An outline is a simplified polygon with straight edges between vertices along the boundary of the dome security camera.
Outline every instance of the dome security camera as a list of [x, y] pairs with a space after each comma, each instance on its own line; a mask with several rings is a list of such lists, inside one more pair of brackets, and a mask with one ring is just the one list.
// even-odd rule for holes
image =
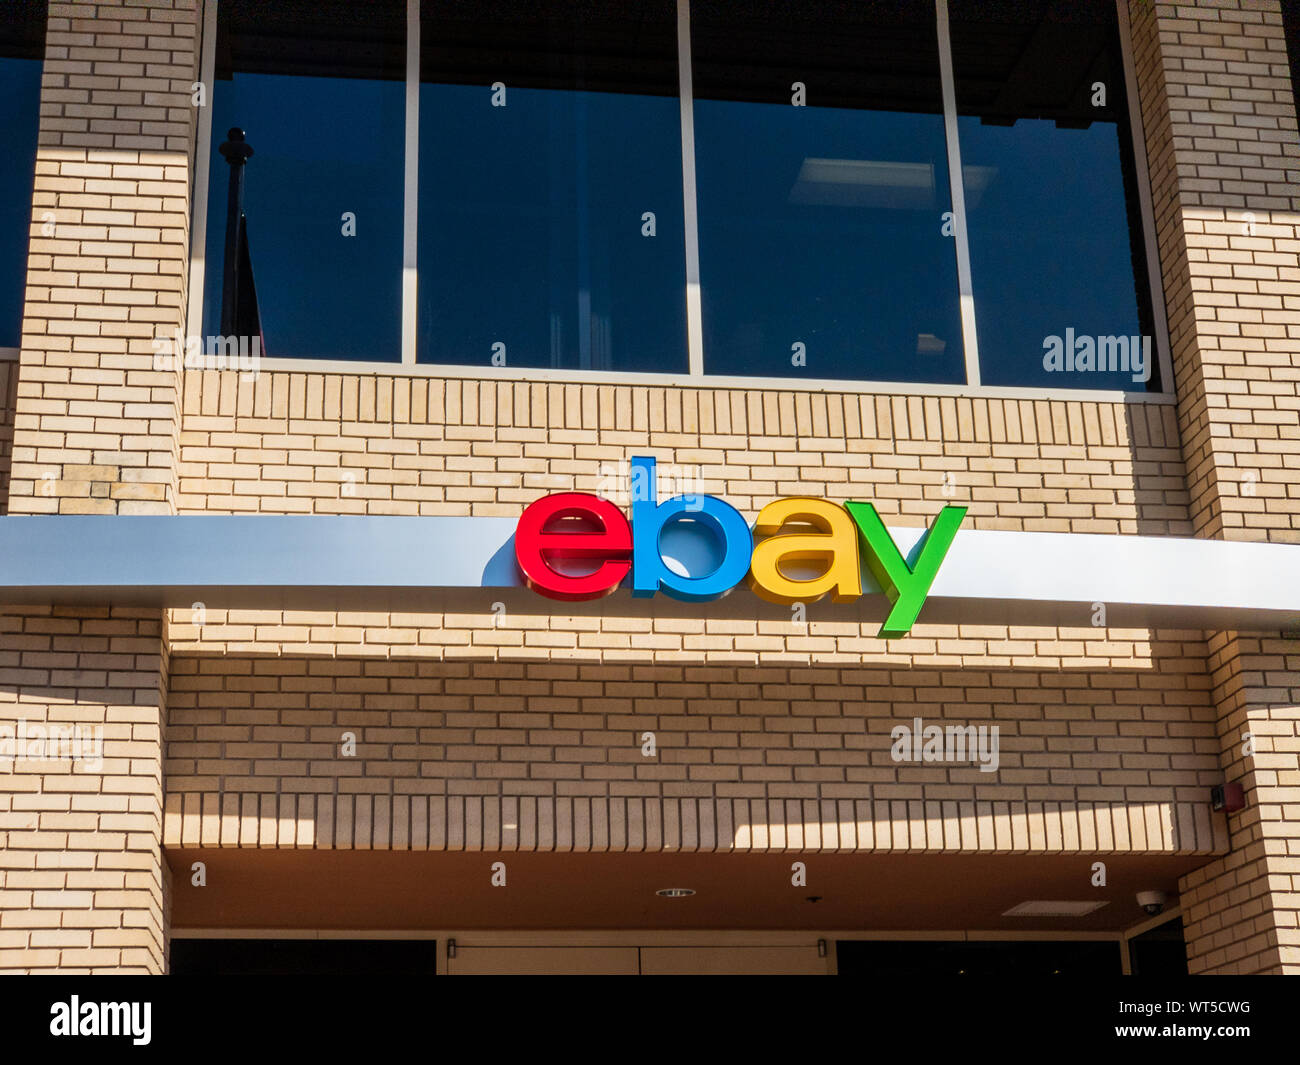
[[1155, 916], [1162, 912], [1167, 901], [1167, 895], [1163, 892], [1154, 890], [1138, 891], [1136, 898], [1138, 903], [1148, 915]]

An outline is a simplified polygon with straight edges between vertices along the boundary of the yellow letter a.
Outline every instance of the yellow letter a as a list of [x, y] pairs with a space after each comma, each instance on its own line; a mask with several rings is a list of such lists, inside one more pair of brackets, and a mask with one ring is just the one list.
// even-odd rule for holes
[[[775, 500], [762, 509], [754, 527], [755, 538], [764, 537], [754, 548], [748, 581], [755, 594], [770, 602], [785, 604], [815, 601], [830, 592], [834, 601], [852, 600], [862, 594], [856, 528], [846, 511], [838, 505], [822, 499], [794, 497]], [[820, 563], [825, 567], [817, 576], [803, 580], [789, 578], [780, 570], [783, 563]], [[787, 523], [813, 527], [813, 532], [801, 531], [775, 535]]]

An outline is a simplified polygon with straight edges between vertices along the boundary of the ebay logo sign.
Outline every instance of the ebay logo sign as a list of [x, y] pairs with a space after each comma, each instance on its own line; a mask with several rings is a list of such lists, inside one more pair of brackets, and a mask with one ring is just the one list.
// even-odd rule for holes
[[[752, 528], [740, 512], [720, 498], [706, 495], [678, 496], [659, 502], [655, 498], [655, 459], [639, 456], [631, 460], [633, 491], [630, 519], [610, 501], [585, 493], [556, 493], [534, 501], [522, 513], [515, 533], [515, 556], [526, 585], [547, 598], [574, 602], [602, 598], [628, 580], [634, 597], [651, 597], [660, 593], [681, 601], [702, 602], [719, 599], [744, 582], [762, 599], [779, 604], [810, 603], [828, 596], [837, 603], [862, 597], [864, 564], [893, 605], [878, 635], [889, 639], [906, 635], [914, 624], [966, 512], [966, 507], [944, 505], [909, 562], [902, 554], [871, 502], [847, 501], [841, 504], [813, 497], [784, 497], [763, 506]], [[682, 565], [683, 554], [706, 562]]]

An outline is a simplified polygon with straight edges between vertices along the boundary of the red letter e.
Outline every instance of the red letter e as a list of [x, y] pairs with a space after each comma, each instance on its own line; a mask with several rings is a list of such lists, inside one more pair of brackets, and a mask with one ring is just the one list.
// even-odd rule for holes
[[[585, 493], [562, 493], [544, 497], [530, 504], [521, 515], [515, 535], [515, 550], [518, 566], [527, 585], [539, 594], [556, 600], [581, 601], [600, 598], [611, 593], [629, 572], [632, 538], [630, 526], [624, 514], [609, 501]], [[586, 575], [574, 576], [557, 572], [549, 562], [553, 560], [583, 559], [602, 560], [595, 572]]]

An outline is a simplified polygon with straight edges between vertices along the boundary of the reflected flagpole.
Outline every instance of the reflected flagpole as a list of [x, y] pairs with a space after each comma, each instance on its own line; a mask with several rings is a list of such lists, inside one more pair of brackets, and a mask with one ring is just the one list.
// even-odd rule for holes
[[[223, 337], [258, 338], [261, 349], [265, 354], [265, 346], [261, 336], [260, 309], [257, 303], [244, 209], [244, 179], [247, 160], [254, 154], [254, 149], [246, 142], [244, 130], [232, 126], [218, 150], [230, 166], [223, 272], [220, 330]], [[249, 341], [241, 339], [241, 348]]]

